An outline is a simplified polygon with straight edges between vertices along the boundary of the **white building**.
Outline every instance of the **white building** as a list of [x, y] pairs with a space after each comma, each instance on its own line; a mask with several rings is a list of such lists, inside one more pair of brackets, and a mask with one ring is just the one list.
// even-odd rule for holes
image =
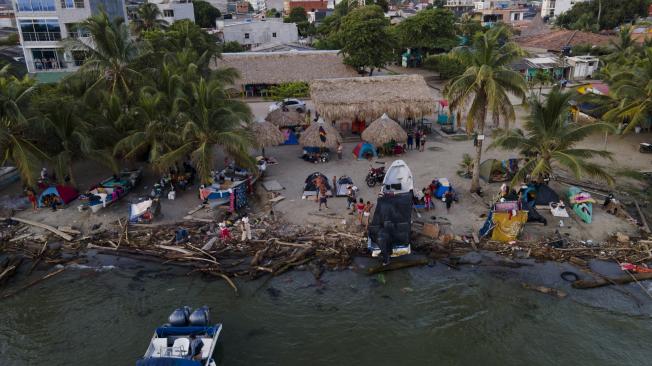
[[221, 14], [226, 14], [227, 12], [227, 6], [228, 0], [206, 0], [207, 2], [220, 11]]
[[250, 47], [255, 47], [269, 43], [296, 43], [299, 39], [297, 26], [293, 23], [284, 23], [282, 19], [272, 18], [268, 18], [265, 20], [256, 20], [250, 19], [230, 21], [217, 20], [217, 26], [218, 34], [220, 34], [221, 39], [225, 42], [235, 41], [243, 45]]
[[572, 71], [571, 78], [574, 80], [580, 79], [584, 79], [592, 77], [599, 68], [599, 58], [595, 56], [586, 55], [582, 56], [567, 57], [566, 62], [572, 67]]
[[86, 31], [77, 25], [103, 8], [111, 18], [120, 17], [126, 18], [126, 8], [123, 0], [16, 0], [15, 5], [16, 22], [28, 72], [33, 73], [60, 71], [74, 71], [83, 63], [84, 55], [80, 52], [76, 53], [65, 51], [60, 43], [61, 40], [70, 37], [90, 40]]
[[176, 21], [188, 19], [195, 23], [194, 8], [191, 0], [149, 0], [149, 2], [156, 4], [160, 11], [162, 15], [162, 19], [168, 22], [168, 24], [172, 24]]
[[542, 7], [541, 16], [546, 17], [553, 18], [570, 9], [577, 3], [583, 2], [588, 0], [543, 0]]

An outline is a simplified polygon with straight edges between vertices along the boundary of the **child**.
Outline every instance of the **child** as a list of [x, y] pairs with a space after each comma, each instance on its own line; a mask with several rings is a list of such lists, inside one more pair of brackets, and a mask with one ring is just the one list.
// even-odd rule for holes
[[424, 195], [425, 207], [427, 211], [431, 211], [430, 210], [432, 203], [432, 195], [430, 189], [426, 188], [424, 188], [423, 191]]
[[322, 186], [320, 190], [318, 195], [319, 207], [319, 211], [321, 211], [322, 204], [324, 205], [326, 209], [328, 209], [327, 202], [327, 193], [326, 188]]
[[373, 205], [370, 201], [367, 201], [367, 202], [363, 210], [363, 216], [365, 224], [365, 230], [367, 230], [369, 225], [371, 209], [372, 209]]
[[38, 211], [37, 210], [37, 198], [34, 192], [31, 188], [27, 188], [26, 192], [28, 199], [32, 206], [34, 212]]
[[447, 213], [449, 213], [451, 207], [454, 199], [454, 195], [451, 187], [450, 186], [444, 195], [444, 200], [446, 205]]
[[426, 140], [426, 135], [424, 132], [421, 137], [420, 142], [421, 146], [420, 147], [420, 151], [423, 152], [425, 148]]
[[359, 204], [358, 202], [355, 207], [357, 211], [359, 224], [362, 225], [362, 222], [364, 210], [366, 206], [363, 199], [361, 197], [359, 200]]

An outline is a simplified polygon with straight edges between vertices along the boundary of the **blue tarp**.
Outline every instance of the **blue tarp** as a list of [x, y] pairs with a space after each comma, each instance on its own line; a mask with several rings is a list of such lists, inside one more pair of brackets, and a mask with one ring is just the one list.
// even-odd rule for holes
[[210, 337], [214, 336], [221, 326], [220, 324], [213, 326], [190, 326], [180, 327], [166, 326], [160, 327], [156, 329], [156, 333], [158, 337], [164, 337], [181, 335], [200, 334], [206, 334]]
[[286, 140], [283, 144], [284, 145], [295, 145], [299, 144], [297, 136], [295, 132], [291, 130], [290, 130], [289, 134]]
[[157, 357], [155, 358], [142, 359], [137, 361], [136, 366], [201, 366], [203, 365], [201, 361], [192, 360], [188, 359], [180, 358]]

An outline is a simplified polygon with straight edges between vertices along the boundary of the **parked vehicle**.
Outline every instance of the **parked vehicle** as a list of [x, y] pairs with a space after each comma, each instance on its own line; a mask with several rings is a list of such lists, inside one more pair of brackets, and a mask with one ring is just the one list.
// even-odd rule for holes
[[366, 184], [370, 187], [374, 187], [377, 183], [382, 183], [385, 177], [385, 168], [384, 163], [378, 163], [383, 165], [377, 168], [370, 166], [368, 173], [365, 179]]
[[282, 101], [271, 104], [269, 108], [270, 112], [275, 110], [281, 108], [285, 111], [291, 110], [295, 111], [299, 113], [303, 113], [306, 109], [306, 105], [303, 101], [293, 98], [287, 98]]
[[652, 153], [652, 144], [650, 143], [640, 143], [639, 146], [639, 152], [644, 153]]

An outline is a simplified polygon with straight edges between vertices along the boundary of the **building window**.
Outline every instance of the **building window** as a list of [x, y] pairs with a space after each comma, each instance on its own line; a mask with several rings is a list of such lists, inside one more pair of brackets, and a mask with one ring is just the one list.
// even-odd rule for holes
[[71, 38], [90, 37], [90, 32], [86, 29], [82, 27], [77, 23], [66, 23], [67, 36]]
[[272, 35], [273, 38], [276, 38], [277, 37], [277, 33], [275, 32], [273, 32]]
[[249, 33], [245, 33], [244, 36], [245, 39], [249, 39], [250, 37]]
[[61, 7], [64, 9], [82, 8], [86, 7], [84, 5], [84, 0], [61, 0]]
[[55, 11], [55, 0], [16, 0], [16, 10], [20, 12], [41, 11]]
[[163, 16], [167, 18], [173, 18], [174, 16], [174, 11], [169, 9], [165, 9], [164, 11], [163, 9]]
[[53, 70], [65, 68], [65, 64], [61, 62], [61, 58], [57, 49], [31, 49], [34, 68], [37, 70]]
[[19, 25], [21, 29], [22, 36], [24, 41], [57, 41], [61, 40], [61, 30], [58, 21], [55, 19], [26, 19], [24, 20], [19, 20]]

